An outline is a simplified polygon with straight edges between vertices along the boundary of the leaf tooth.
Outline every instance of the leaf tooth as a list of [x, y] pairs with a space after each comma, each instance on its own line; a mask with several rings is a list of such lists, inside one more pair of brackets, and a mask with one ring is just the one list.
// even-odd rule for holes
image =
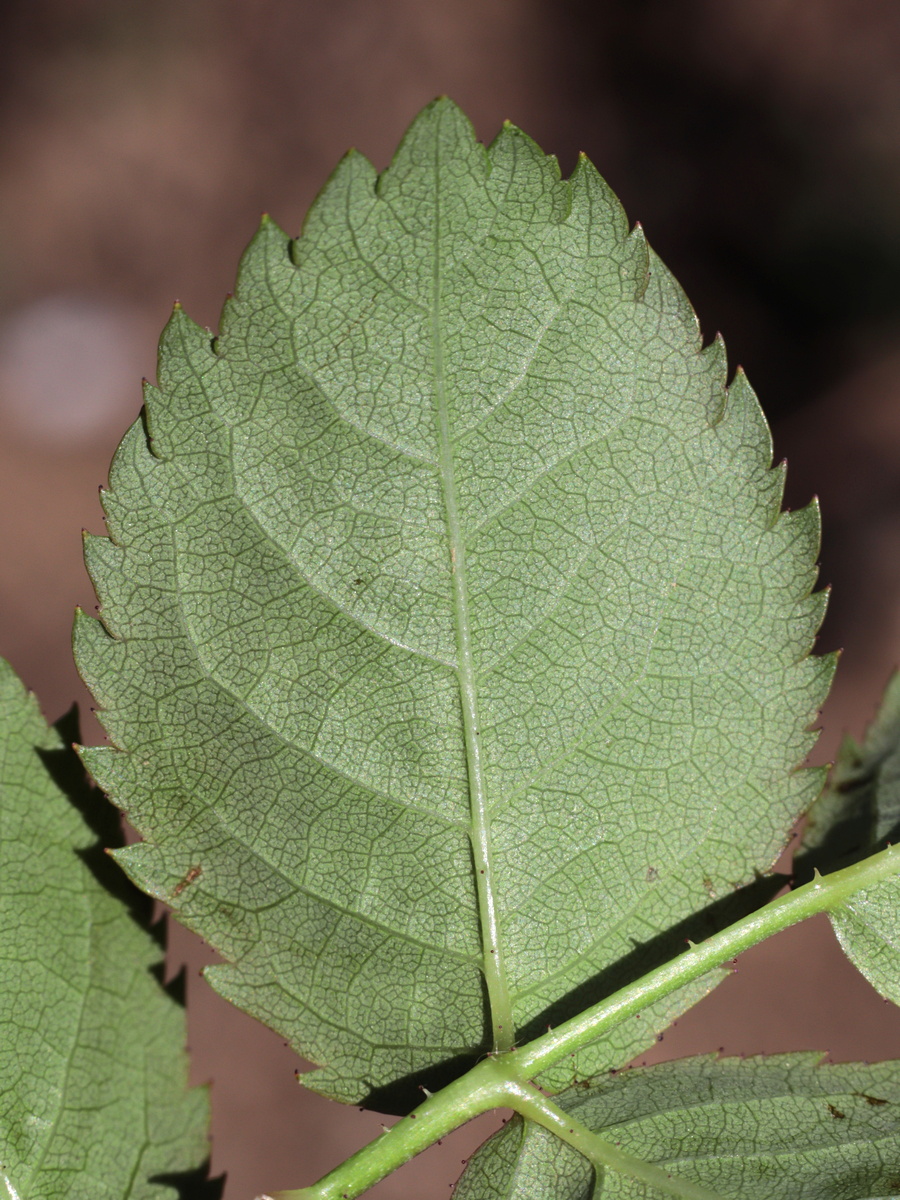
[[636, 222], [625, 240], [625, 247], [630, 253], [628, 264], [630, 271], [629, 277], [634, 289], [632, 298], [634, 303], [639, 304], [644, 302], [651, 279], [651, 251], [640, 222]]
[[516, 155], [537, 169], [538, 177], [543, 177], [544, 184], [556, 185], [563, 180], [556, 155], [546, 154], [535, 140], [523, 130], [508, 119], [488, 147], [488, 153], [494, 166], [499, 158]]
[[414, 119], [402, 137], [387, 169], [379, 176], [378, 185], [379, 192], [390, 183], [391, 176], [410, 168], [424, 155], [429, 162], [432, 158], [434, 146], [440, 144], [448, 145], [454, 142], [475, 151], [482, 162], [485, 174], [490, 173], [490, 163], [486, 149], [478, 142], [473, 125], [462, 109], [446, 96], [439, 96], [425, 107]]
[[[778, 530], [784, 543], [792, 544], [797, 559], [803, 563], [816, 564], [821, 548], [821, 516], [818, 498], [814, 498], [801, 509], [781, 511], [772, 531]], [[801, 595], [806, 596], [810, 594], [817, 578], [817, 570]], [[804, 583], [803, 574], [798, 574], [798, 581]]]
[[781, 516], [785, 477], [785, 464], [772, 465], [773, 450], [770, 430], [758, 399], [743, 370], [739, 367], [727, 390], [724, 405], [718, 418], [712, 425], [721, 444], [727, 448], [734, 462], [742, 464], [742, 473], [755, 478], [758, 489], [759, 502], [763, 507], [763, 527], [768, 533], [775, 529]]
[[[124, 552], [107, 537], [91, 534], [85, 531], [83, 535], [83, 549], [85, 565], [101, 606], [106, 602], [105, 587], [107, 580], [114, 581], [120, 577], [123, 568]], [[103, 625], [110, 631], [105, 620]]]
[[170, 903], [171, 886], [177, 886], [177, 881], [165, 867], [165, 861], [156, 846], [144, 841], [113, 851], [111, 855], [129, 878], [146, 893], [163, 902]]
[[573, 211], [582, 211], [593, 220], [597, 219], [605, 233], [607, 229], [617, 242], [626, 242], [630, 238], [641, 264], [642, 280], [646, 267], [646, 241], [641, 231], [631, 235], [627, 216], [624, 207], [589, 158], [582, 152], [579, 156], [570, 180], [573, 198]]
[[[291, 367], [294, 359], [291, 310], [296, 309], [299, 283], [297, 270], [292, 257], [292, 239], [270, 218], [265, 215], [241, 259], [234, 291], [226, 297], [219, 317], [219, 335], [214, 342], [215, 355], [227, 372], [229, 364], [240, 378], [258, 362], [263, 351], [272, 360], [272, 367]], [[247, 402], [240, 399], [242, 390], [232, 373], [228, 386], [216, 390], [213, 406], [219, 415], [228, 424], [247, 416]], [[259, 341], [266, 337], [266, 330], [270, 331], [264, 351]]]
[[[119, 491], [131, 491], [134, 487], [134, 477], [136, 467], [142, 474], [159, 464], [162, 460], [148, 444], [148, 431], [146, 423], [139, 419], [128, 428], [112, 459], [109, 475], [109, 489], [104, 489], [102, 496], [104, 502], [113, 494]], [[161, 401], [162, 397], [157, 389], [153, 388], [146, 393], [153, 404]]]
[[155, 701], [136, 689], [125, 708], [120, 704], [119, 687], [121, 678], [133, 670], [133, 643], [110, 634], [103, 624], [77, 610], [73, 630], [73, 645], [78, 671], [96, 701], [95, 715], [112, 745], [111, 751], [128, 750], [128, 738], [134, 736], [136, 725], [146, 726]]
[[773, 454], [771, 432], [755, 391], [742, 367], [738, 365], [733, 379], [727, 390], [727, 401], [722, 419], [729, 420], [738, 427], [746, 443], [755, 446], [758, 461], [766, 470], [772, 466]]
[[164, 463], [148, 446], [146, 429], [140, 419], [128, 429], [115, 453], [110, 470], [108, 489], [102, 489], [100, 495], [106, 525], [111, 541], [118, 546], [126, 546], [133, 540], [134, 532], [148, 525], [148, 514], [158, 509], [161, 501], [155, 484], [159, 472], [164, 470]]
[[192, 396], [204, 387], [203, 380], [206, 375], [220, 366], [220, 361], [213, 349], [211, 331], [200, 326], [188, 316], [177, 301], [169, 320], [165, 326], [159, 341], [157, 374], [160, 388], [151, 395], [147, 411], [158, 418], [153, 432], [154, 454], [158, 457], [167, 458], [167, 440], [160, 430], [161, 418], [166, 412], [169, 395], [189, 392]]
[[728, 403], [727, 374], [727, 351], [723, 336], [718, 331], [713, 339], [701, 349], [699, 356], [711, 384], [708, 420], [710, 428], [716, 428], [724, 418]]
[[119, 784], [122, 754], [120, 750], [109, 746], [89, 747], [81, 746], [79, 750], [79, 756], [84, 766], [97, 786], [113, 800]]
[[811, 592], [800, 600], [800, 617], [807, 626], [809, 632], [804, 642], [804, 647], [800, 653], [798, 661], [812, 652], [817, 634], [823, 622], [829, 598], [829, 593], [827, 589], [822, 589], [817, 592]]
[[[570, 183], [562, 179], [558, 161], [555, 156], [547, 155], [533, 139], [508, 120], [488, 148], [491, 165], [491, 186], [505, 191], [507, 179], [515, 178], [515, 194], [531, 194], [530, 206], [534, 206], [536, 216], [544, 216], [548, 222], [564, 223], [572, 212], [572, 197]], [[549, 204], [547, 212], [535, 203], [538, 197]]]
[[[838, 651], [818, 656], [809, 654], [795, 663], [792, 670], [795, 681], [799, 675], [801, 679], [793, 685], [798, 698], [798, 718], [806, 717], [805, 729], [810, 740], [810, 750], [818, 737], [818, 731], [810, 733], [819, 717], [819, 711], [827, 696], [837, 665], [839, 657]], [[810, 698], [805, 713], [801, 712], [799, 705], [804, 695]], [[798, 766], [794, 772], [818, 769]]]
[[[233, 300], [242, 300], [244, 291], [258, 283], [261, 277], [270, 278], [273, 272], [281, 272], [284, 276], [293, 278], [294, 272], [291, 257], [291, 237], [267, 214], [263, 214], [258, 228], [241, 257], [237, 273], [234, 294], [227, 299], [223, 311], [225, 315], [233, 306]], [[224, 319], [220, 326], [223, 338], [226, 332]]]
[[176, 301], [169, 319], [164, 327], [159, 341], [158, 374], [161, 388], [165, 389], [170, 379], [173, 367], [176, 373], [175, 379], [180, 381], [183, 371], [183, 361], [185, 357], [194, 366], [202, 370], [216, 360], [211, 345], [211, 331], [199, 325], [188, 316], [180, 302]]
[[153, 423], [157, 411], [165, 402], [164, 394], [159, 388], [144, 379], [143, 384], [143, 407], [138, 421], [134, 423], [134, 427], [142, 427], [145, 437], [147, 449], [153, 457], [162, 460], [164, 456], [154, 440]]
[[787, 462], [783, 460], [768, 468], [766, 473], [770, 486], [770, 490], [766, 495], [768, 499], [768, 519], [766, 527], [766, 532], [771, 532], [775, 527], [783, 514], [784, 494], [786, 484]]
[[305, 256], [308, 248], [313, 248], [321, 237], [328, 239], [335, 226], [335, 212], [346, 212], [349, 197], [360, 204], [367, 196], [370, 204], [376, 203], [379, 176], [377, 170], [368, 158], [356, 149], [350, 149], [339, 161], [327, 179], [305, 215], [298, 237], [292, 239], [289, 245], [289, 258], [295, 268], [302, 268], [305, 264]]
[[578, 233], [587, 248], [588, 256], [606, 262], [605, 273], [612, 287], [617, 274], [621, 300], [632, 304], [641, 302], [648, 286], [650, 267], [650, 250], [639, 224], [630, 230], [625, 209], [586, 155], [581, 154], [570, 179], [572, 201], [569, 225], [578, 227]]
[[123, 656], [123, 643], [115, 638], [102, 622], [87, 615], [81, 608], [76, 608], [73, 626], [73, 645], [77, 666], [84, 682], [91, 690], [98, 705], [103, 706], [105, 702], [104, 681], [109, 675], [109, 660], [112, 655], [116, 660], [116, 666]]
[[687, 343], [687, 349], [699, 354], [702, 349], [702, 339], [698, 317], [684, 290], [660, 258], [651, 248], [649, 252], [649, 277], [642, 301], [654, 311], [678, 325], [682, 336]]

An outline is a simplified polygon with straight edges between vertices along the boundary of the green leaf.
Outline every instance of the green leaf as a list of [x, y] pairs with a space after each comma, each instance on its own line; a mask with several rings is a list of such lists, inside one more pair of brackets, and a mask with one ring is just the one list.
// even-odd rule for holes
[[598, 1180], [589, 1162], [553, 1135], [516, 1117], [474, 1155], [454, 1193], [454, 1200], [649, 1200], [697, 1195], [689, 1185], [698, 1185], [729, 1200], [864, 1200], [900, 1195], [900, 1073], [898, 1063], [818, 1065], [819, 1055], [807, 1053], [741, 1060], [703, 1057], [634, 1070], [562, 1093], [556, 1101], [571, 1117], [644, 1162], [663, 1168], [673, 1176], [669, 1189], [654, 1188], [607, 1167]]
[[[754, 876], [769, 867], [819, 786], [818, 775], [796, 772], [834, 664], [807, 657], [824, 605], [812, 589], [819, 528], [816, 508], [780, 515], [782, 479], [755, 396], [741, 373], [727, 394], [723, 344], [702, 345], [689, 303], [586, 159], [567, 183], [528, 137], [508, 124], [486, 151], [451, 102], [438, 100], [416, 120], [384, 175], [353, 153], [338, 166], [295, 242], [266, 220], [247, 252], [216, 339], [177, 309], [161, 340], [159, 382], [117, 454], [104, 500], [111, 539], [89, 539], [86, 556], [101, 599], [101, 620], [78, 619], [77, 654], [113, 743], [86, 761], [145, 839], [118, 857], [132, 877], [231, 961], [207, 972], [220, 993], [274, 1027], [321, 1069], [306, 1081], [334, 1097], [403, 1111], [490, 1047], [528, 1038], [631, 981], [721, 923], [723, 909], [754, 901]], [[623, 1027], [542, 1082], [550, 1088], [628, 1061], [714, 982], [708, 979]]]
[[538, 1125], [514, 1115], [506, 1126], [482, 1145], [469, 1162], [453, 1193], [453, 1200], [580, 1200], [592, 1200], [597, 1193], [595, 1172], [591, 1164], [584, 1156]]
[[847, 865], [897, 842], [900, 831], [900, 672], [896, 672], [888, 683], [881, 705], [861, 745], [849, 736], [844, 740], [825, 789], [810, 810], [800, 851], [796, 861], [796, 873], [804, 880], [810, 877], [814, 868], [824, 873]]
[[[811, 808], [795, 872], [800, 883], [807, 880], [815, 869], [824, 873], [855, 862], [897, 841], [900, 830], [900, 671], [889, 680], [880, 708], [861, 745], [849, 736], [844, 740], [824, 792]], [[900, 881], [895, 876], [857, 894], [829, 915], [844, 952], [881, 994], [900, 1005], [900, 931], [896, 917], [900, 909]]]
[[103, 854], [96, 831], [119, 844], [116, 816], [100, 795], [87, 787], [79, 761], [56, 729], [49, 727], [7, 663], [0, 659], [0, 812], [2, 823], [0, 883], [0, 985], [4, 1016], [0, 1047], [0, 1195], [14, 1199], [118, 1200], [186, 1195], [187, 1175], [206, 1158], [207, 1099], [204, 1089], [186, 1090], [185, 1029], [182, 1007], [165, 992], [153, 973], [161, 969], [161, 949], [146, 927], [148, 906]]
[[842, 906], [828, 914], [842, 948], [850, 959], [882, 996], [900, 1005], [900, 928], [897, 923], [900, 910], [900, 880], [893, 876], [872, 888], [858, 892]]

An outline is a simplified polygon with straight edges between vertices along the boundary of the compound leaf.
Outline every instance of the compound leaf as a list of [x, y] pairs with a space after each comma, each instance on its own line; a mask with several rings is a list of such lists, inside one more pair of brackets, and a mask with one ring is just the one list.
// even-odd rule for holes
[[150, 906], [104, 855], [92, 826], [100, 825], [115, 842], [118, 822], [103, 797], [87, 787], [80, 763], [58, 730], [48, 726], [8, 664], [0, 659], [0, 816], [2, 823], [0, 886], [0, 989], [4, 1002], [0, 1043], [0, 1194], [12, 1200], [148, 1200], [186, 1194], [187, 1177], [206, 1159], [207, 1098], [204, 1089], [186, 1090], [185, 1028], [181, 1006], [166, 993], [152, 972], [161, 969], [161, 949], [145, 925]]
[[[813, 594], [818, 512], [779, 513], [783, 482], [755, 396], [741, 373], [726, 393], [722, 342], [703, 347], [689, 303], [586, 159], [565, 182], [555, 163], [511, 125], [485, 151], [455, 106], [440, 99], [416, 120], [384, 175], [355, 153], [341, 162], [294, 241], [267, 220], [249, 248], [215, 339], [177, 309], [161, 340], [159, 382], [117, 454], [104, 500], [110, 539], [89, 539], [86, 556], [101, 599], [101, 620], [78, 619], [76, 651], [114, 745], [87, 754], [89, 767], [145, 838], [119, 858], [139, 886], [168, 903], [229, 961], [208, 972], [214, 988], [279, 1031], [320, 1067], [306, 1082], [326, 1094], [403, 1111], [486, 1050], [528, 1037], [637, 977], [755, 897], [754, 875], [770, 866], [820, 782], [798, 771], [833, 664], [807, 657], [824, 603]], [[707, 979], [614, 1034], [541, 1082], [551, 1088], [626, 1062], [715, 981]]]
[[634, 1070], [562, 1093], [555, 1102], [584, 1125], [643, 1162], [663, 1168], [678, 1181], [664, 1192], [608, 1167], [596, 1174], [587, 1159], [541, 1128], [516, 1117], [475, 1153], [454, 1192], [454, 1200], [661, 1200], [697, 1195], [683, 1184], [698, 1185], [726, 1200], [872, 1200], [900, 1195], [900, 1074], [897, 1063], [818, 1065], [819, 1055], [808, 1053], [742, 1060], [704, 1057]]

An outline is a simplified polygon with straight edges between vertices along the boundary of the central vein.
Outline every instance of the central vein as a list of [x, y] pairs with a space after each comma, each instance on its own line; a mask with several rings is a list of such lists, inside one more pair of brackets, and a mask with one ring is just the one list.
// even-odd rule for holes
[[494, 1050], [508, 1050], [514, 1045], [514, 1030], [511, 1004], [500, 943], [484, 767], [478, 718], [478, 702], [471, 639], [467, 585], [465, 548], [460, 522], [445, 380], [440, 312], [441, 283], [439, 166], [437, 153], [435, 163], [435, 224], [431, 328], [435, 389], [439, 427], [439, 461], [448, 534], [458, 660], [456, 669], [459, 685], [467, 766], [471, 821], [470, 836], [481, 930], [484, 971], [492, 1023]]

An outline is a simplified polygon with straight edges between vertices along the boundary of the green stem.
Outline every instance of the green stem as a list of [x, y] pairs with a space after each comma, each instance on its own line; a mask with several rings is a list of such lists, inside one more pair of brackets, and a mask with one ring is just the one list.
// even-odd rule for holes
[[530, 1079], [604, 1034], [624, 1020], [641, 1012], [651, 1004], [773, 935], [811, 916], [840, 906], [852, 895], [900, 871], [900, 848], [899, 844], [824, 878], [818, 875], [810, 883], [773, 901], [669, 962], [622, 989], [513, 1053], [520, 1078]]
[[361, 1149], [310, 1188], [273, 1193], [276, 1200], [351, 1200], [444, 1136], [476, 1116], [495, 1108], [506, 1106], [506, 1094], [510, 1083], [506, 1063], [509, 1055], [487, 1058], [463, 1076], [430, 1097], [412, 1113], [402, 1119], [382, 1135]]
[[725, 1200], [722, 1196], [702, 1186], [674, 1175], [661, 1168], [623, 1152], [618, 1146], [605, 1140], [572, 1117], [531, 1085], [521, 1085], [507, 1092], [507, 1103], [521, 1115], [555, 1134], [590, 1160], [599, 1174], [608, 1169], [647, 1184], [660, 1192], [687, 1200]]
[[[513, 1107], [529, 1118], [551, 1129], [584, 1153], [594, 1164], [647, 1180], [659, 1169], [634, 1159], [577, 1124], [528, 1084], [530, 1080], [563, 1058], [574, 1053], [651, 1004], [776, 933], [811, 916], [837, 908], [856, 893], [900, 872], [900, 846], [893, 847], [824, 878], [817, 875], [812, 882], [774, 901], [717, 934], [527, 1045], [489, 1058], [427, 1100], [418, 1109], [309, 1188], [275, 1193], [282, 1200], [352, 1200], [418, 1153], [475, 1116], [497, 1107]], [[677, 1181], [679, 1192], [669, 1180], [670, 1193], [690, 1200], [713, 1200], [713, 1194], [685, 1181]], [[652, 1177], [657, 1181], [668, 1176], [663, 1172]]]

